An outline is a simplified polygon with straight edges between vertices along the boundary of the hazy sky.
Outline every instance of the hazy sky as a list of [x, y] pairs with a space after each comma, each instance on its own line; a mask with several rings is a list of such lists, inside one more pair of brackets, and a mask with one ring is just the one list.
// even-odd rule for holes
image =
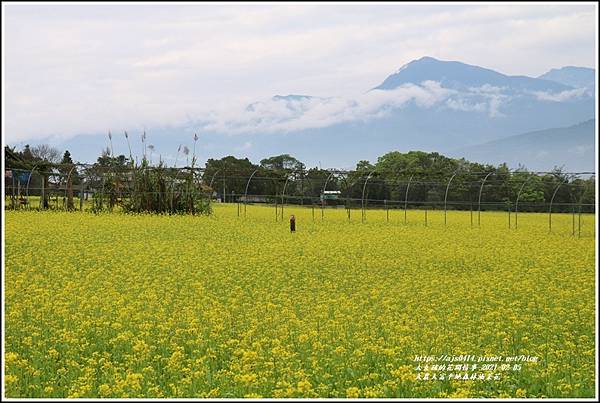
[[538, 76], [552, 68], [568, 65], [595, 67], [597, 26], [595, 4], [468, 5], [346, 4], [268, 4], [24, 5], [3, 3], [4, 125], [6, 142], [13, 143], [52, 136], [64, 138], [78, 134], [177, 124], [213, 110], [248, 104], [278, 94], [304, 94], [345, 97], [358, 96], [378, 84], [405, 63], [426, 55], [445, 60], [456, 60], [493, 69], [506, 74]]

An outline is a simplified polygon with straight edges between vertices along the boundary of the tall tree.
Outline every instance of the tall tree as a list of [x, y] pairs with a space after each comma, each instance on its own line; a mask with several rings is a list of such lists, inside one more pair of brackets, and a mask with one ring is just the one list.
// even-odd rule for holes
[[66, 175], [66, 192], [67, 194], [66, 207], [69, 211], [74, 209], [73, 196], [73, 177], [77, 174], [73, 160], [72, 160], [70, 152], [66, 150], [63, 155], [62, 159], [60, 163], [60, 168], [61, 174]]

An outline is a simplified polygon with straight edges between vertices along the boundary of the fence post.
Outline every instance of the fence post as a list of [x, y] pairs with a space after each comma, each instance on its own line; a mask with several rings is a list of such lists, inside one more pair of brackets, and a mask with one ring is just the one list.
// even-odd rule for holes
[[40, 209], [45, 209], [45, 181], [43, 176], [42, 175], [41, 184], [42, 184], [41, 189]]
[[366, 179], [363, 187], [361, 200], [362, 204], [362, 222], [364, 223], [366, 217], [365, 204], [365, 192], [367, 184], [369, 180], [375, 171], [373, 171], [369, 173]]
[[251, 180], [258, 170], [254, 170], [249, 178], [249, 179], [246, 185], [244, 199], [244, 217], [246, 217], [246, 216], [247, 197], [249, 185]]
[[444, 225], [447, 225], [447, 199], [449, 188], [450, 185], [452, 181], [457, 174], [459, 172], [455, 172], [451, 177], [447, 184], [444, 200]]
[[572, 236], [575, 236], [575, 206], [573, 203], [572, 208]]
[[558, 185], [555, 189], [551, 199], [550, 201], [549, 212], [549, 232], [552, 232], [552, 209], [553, 201], [558, 191], [562, 184], [564, 184], [569, 179], [566, 179], [561, 182]]
[[83, 211], [83, 207], [84, 191], [84, 181], [82, 177], [81, 181], [80, 194], [80, 211]]
[[473, 204], [471, 200], [470, 209], [470, 223], [472, 229], [473, 227]]
[[581, 235], [581, 204], [579, 207], [578, 225], [578, 236], [580, 239]]
[[386, 222], [390, 223], [389, 222], [389, 210], [387, 202], [387, 200], [384, 200], [384, 203], [386, 211]]
[[407, 211], [408, 195], [411, 182], [414, 175], [411, 175], [408, 182], [405, 195], [404, 214], [404, 222], [406, 225], [407, 221]]
[[478, 227], [480, 227], [481, 207], [481, 199], [483, 188], [484, 185], [487, 179], [493, 172], [489, 172], [491, 173], [488, 173], [482, 182], [479, 193], [478, 204]]
[[532, 177], [530, 176], [525, 180], [521, 186], [517, 195], [515, 207], [515, 229], [519, 228], [518, 227], [518, 206], [520, 197], [524, 187]]
[[428, 212], [428, 208], [429, 207], [425, 206], [425, 225], [427, 228], [428, 224], [427, 214]]
[[14, 210], [15, 206], [15, 174], [14, 170], [11, 170], [12, 182], [12, 191], [11, 206]]

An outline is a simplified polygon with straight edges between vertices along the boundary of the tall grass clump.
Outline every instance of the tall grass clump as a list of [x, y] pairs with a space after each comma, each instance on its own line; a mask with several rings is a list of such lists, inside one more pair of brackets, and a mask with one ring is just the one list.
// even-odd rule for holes
[[[188, 214], [200, 214], [207, 215], [211, 214], [210, 189], [202, 183], [200, 171], [196, 166], [195, 146], [190, 165], [183, 168], [177, 168], [177, 160], [171, 168], [160, 158], [158, 164], [152, 165], [151, 156], [154, 149], [153, 145], [146, 145], [146, 133], [142, 134], [142, 140], [144, 152], [140, 162], [133, 158], [127, 132], [125, 132], [130, 154], [130, 158], [126, 160], [115, 158], [112, 154], [112, 148], [105, 153], [111, 153], [101, 175], [101, 191], [95, 193], [91, 210], [97, 212], [107, 209], [111, 212], [117, 204], [126, 213]], [[189, 155], [189, 149], [184, 146], [184, 154]], [[195, 134], [194, 143], [199, 138]], [[181, 150], [181, 145], [178, 150], [178, 157]], [[147, 149], [151, 151], [149, 159]], [[109, 138], [112, 142], [112, 137], [109, 133]]]

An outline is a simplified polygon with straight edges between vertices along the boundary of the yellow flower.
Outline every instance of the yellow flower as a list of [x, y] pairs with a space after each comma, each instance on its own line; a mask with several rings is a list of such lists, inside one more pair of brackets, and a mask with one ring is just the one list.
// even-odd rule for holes
[[5, 383], [8, 385], [17, 382], [18, 378], [17, 376], [10, 374], [5, 376]]
[[358, 398], [360, 395], [360, 389], [356, 387], [351, 387], [347, 389], [346, 390], [346, 397], [349, 398]]
[[55, 359], [59, 357], [59, 354], [57, 350], [53, 348], [51, 348], [48, 350], [48, 354], [50, 357]]
[[[485, 397], [586, 397], [593, 390], [595, 371], [594, 321], [595, 215], [582, 214], [583, 236], [571, 236], [572, 214], [553, 213], [553, 234], [548, 232], [548, 215], [519, 212], [519, 229], [507, 228], [508, 213], [481, 211], [481, 226], [471, 227], [471, 212], [428, 210], [428, 226], [423, 225], [423, 210], [407, 210], [407, 224], [399, 201], [406, 185], [399, 176], [397, 183], [377, 183], [394, 199], [387, 212], [370, 205], [364, 225], [358, 210], [352, 209], [349, 223], [346, 209], [316, 208], [314, 222], [312, 205], [285, 205], [284, 210], [296, 216], [299, 231], [291, 237], [285, 223], [273, 220], [273, 207], [246, 205], [239, 217], [236, 204], [216, 204], [214, 216], [91, 214], [50, 211], [5, 211], [5, 219], [5, 386], [8, 396], [18, 398], [42, 396], [162, 398], [285, 397]], [[416, 355], [446, 355], [530, 356], [531, 360], [502, 361], [522, 369], [502, 371], [502, 381], [417, 381]], [[302, 188], [287, 186], [295, 196], [320, 185], [311, 178]], [[527, 391], [523, 385], [537, 385], [541, 379], [548, 379], [548, 392]], [[365, 178], [346, 178], [350, 187], [355, 179], [360, 187]], [[123, 178], [123, 195], [131, 183]], [[453, 181], [449, 195], [460, 188]], [[367, 191], [376, 189], [376, 182], [370, 182]], [[227, 190], [236, 183], [226, 181]]]
[[110, 395], [111, 394], [111, 390], [110, 386], [106, 384], [103, 384], [99, 386], [99, 393], [101, 397], [106, 397]]
[[523, 398], [527, 397], [526, 394], [526, 390], [520, 388], [516, 390], [515, 395], [515, 396], [519, 398]]

